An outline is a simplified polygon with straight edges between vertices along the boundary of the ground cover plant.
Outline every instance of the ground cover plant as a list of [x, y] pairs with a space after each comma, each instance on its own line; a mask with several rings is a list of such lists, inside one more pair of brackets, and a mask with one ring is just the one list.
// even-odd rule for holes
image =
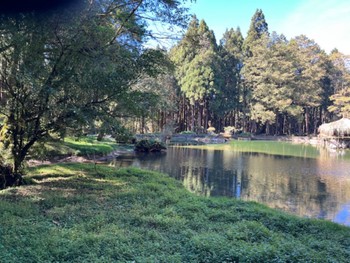
[[266, 207], [258, 204], [226, 198], [210, 198], [200, 197], [186, 191], [180, 183], [163, 174], [131, 168], [117, 169], [102, 165], [85, 164], [72, 163], [42, 166], [31, 168], [26, 180], [30, 185], [6, 189], [0, 192], [0, 262], [8, 263], [13, 262], [346, 262], [350, 256], [350, 228], [324, 221], [298, 218]]

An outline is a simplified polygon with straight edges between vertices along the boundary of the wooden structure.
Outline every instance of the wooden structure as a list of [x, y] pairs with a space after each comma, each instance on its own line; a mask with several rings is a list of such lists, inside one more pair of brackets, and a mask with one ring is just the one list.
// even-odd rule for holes
[[322, 144], [327, 147], [330, 148], [336, 149], [340, 148], [341, 149], [350, 148], [350, 119], [346, 118], [343, 118], [339, 120], [334, 122], [323, 124], [319, 127], [318, 132], [319, 130], [319, 138]]

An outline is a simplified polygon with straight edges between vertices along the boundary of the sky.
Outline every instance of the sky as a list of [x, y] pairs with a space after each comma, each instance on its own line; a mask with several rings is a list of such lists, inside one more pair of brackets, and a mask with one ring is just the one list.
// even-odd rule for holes
[[277, 33], [285, 35], [289, 39], [302, 34], [315, 41], [323, 49], [328, 53], [335, 48], [346, 55], [350, 55], [350, 0], [197, 0], [196, 2], [189, 5], [191, 14], [195, 14], [199, 20], [204, 19], [210, 29], [214, 31], [217, 40], [221, 39], [226, 29], [240, 27], [242, 33], [245, 38], [251, 19], [257, 9], [262, 9], [269, 27], [270, 32], [276, 31]]

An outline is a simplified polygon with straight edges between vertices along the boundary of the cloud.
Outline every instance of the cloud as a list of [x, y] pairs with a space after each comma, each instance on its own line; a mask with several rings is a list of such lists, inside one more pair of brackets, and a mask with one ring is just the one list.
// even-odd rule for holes
[[342, 52], [346, 54], [350, 54], [350, 5], [348, 0], [330, 0], [326, 1], [310, 0], [308, 1], [303, 1], [296, 9], [292, 10], [283, 22], [279, 26], [278, 32], [282, 32], [289, 38], [304, 34], [309, 38], [315, 40], [326, 52], [330, 52], [333, 48], [337, 48]]

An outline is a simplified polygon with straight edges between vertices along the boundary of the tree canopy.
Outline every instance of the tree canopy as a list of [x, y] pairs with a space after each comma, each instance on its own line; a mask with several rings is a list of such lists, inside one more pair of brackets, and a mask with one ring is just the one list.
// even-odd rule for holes
[[[173, 0], [103, 0], [101, 1], [81, 1], [74, 8], [64, 9], [44, 13], [32, 12], [0, 15], [0, 81], [1, 85], [0, 96], [1, 140], [2, 152], [10, 151], [13, 172], [16, 182], [20, 184], [22, 164], [29, 150], [35, 142], [53, 133], [62, 133], [69, 127], [77, 127], [96, 119], [113, 114], [118, 102], [130, 95], [129, 88], [142, 75], [157, 75], [165, 58], [158, 50], [145, 50], [141, 44], [153, 35], [147, 27], [150, 21], [169, 24], [173, 26], [183, 26], [186, 20], [185, 9], [182, 4], [187, 1]], [[2, 162], [6, 161], [3, 154]]]

